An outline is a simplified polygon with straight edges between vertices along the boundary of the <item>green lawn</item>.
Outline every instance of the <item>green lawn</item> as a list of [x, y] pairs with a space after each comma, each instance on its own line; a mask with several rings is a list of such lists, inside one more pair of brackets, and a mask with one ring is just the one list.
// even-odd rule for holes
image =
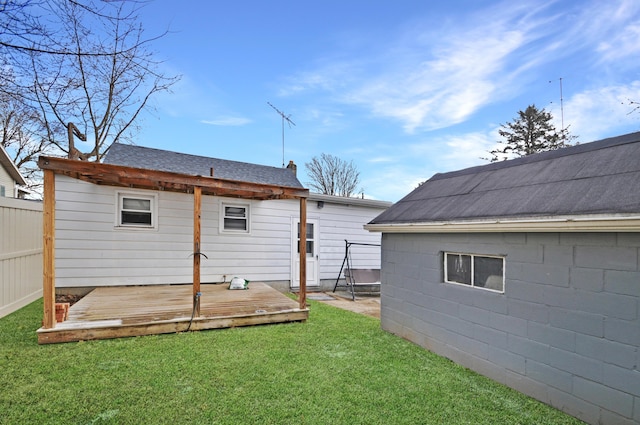
[[392, 424], [577, 424], [582, 422], [496, 383], [381, 330], [378, 320], [311, 301], [310, 318], [307, 322], [121, 339], [38, 346], [35, 332], [41, 321], [42, 302], [38, 301], [0, 320], [0, 424]]

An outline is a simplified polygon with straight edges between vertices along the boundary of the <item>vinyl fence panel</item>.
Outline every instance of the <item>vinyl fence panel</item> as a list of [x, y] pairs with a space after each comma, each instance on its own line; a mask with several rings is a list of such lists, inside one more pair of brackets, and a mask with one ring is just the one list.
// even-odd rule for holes
[[8, 315], [42, 296], [42, 206], [40, 202], [0, 197], [0, 317]]

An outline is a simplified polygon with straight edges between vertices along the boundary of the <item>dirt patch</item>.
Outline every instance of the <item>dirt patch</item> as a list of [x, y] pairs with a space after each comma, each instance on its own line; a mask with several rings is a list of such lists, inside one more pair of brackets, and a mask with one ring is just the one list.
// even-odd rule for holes
[[76, 303], [81, 299], [85, 296], [84, 295], [64, 294], [57, 294], [56, 297], [56, 303], [68, 303], [71, 305], [70, 306]]

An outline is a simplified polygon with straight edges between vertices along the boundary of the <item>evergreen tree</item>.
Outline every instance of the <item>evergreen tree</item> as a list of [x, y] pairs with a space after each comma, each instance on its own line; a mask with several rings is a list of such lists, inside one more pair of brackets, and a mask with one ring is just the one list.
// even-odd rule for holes
[[569, 134], [568, 127], [558, 131], [552, 123], [553, 116], [543, 109], [539, 109], [534, 105], [529, 105], [525, 111], [518, 111], [518, 117], [511, 122], [502, 125], [498, 132], [504, 139], [497, 148], [489, 152], [491, 156], [491, 162], [529, 155], [540, 152], [558, 149], [572, 145], [571, 141], [577, 137]]

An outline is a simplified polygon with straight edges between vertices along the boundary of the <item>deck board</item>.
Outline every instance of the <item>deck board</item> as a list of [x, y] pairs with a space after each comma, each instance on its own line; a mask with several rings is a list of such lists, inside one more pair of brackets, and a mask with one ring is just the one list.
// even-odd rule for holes
[[96, 339], [102, 339], [186, 331], [191, 323], [190, 330], [200, 330], [306, 320], [308, 316], [308, 309], [300, 309], [297, 301], [291, 299], [276, 290], [261, 282], [251, 282], [249, 290], [228, 290], [228, 285], [208, 284], [201, 284], [200, 315], [191, 320], [193, 305], [192, 287], [188, 285], [169, 285], [122, 287], [103, 287], [95, 289], [70, 308], [67, 320], [50, 329], [41, 328], [37, 331], [39, 344]]

